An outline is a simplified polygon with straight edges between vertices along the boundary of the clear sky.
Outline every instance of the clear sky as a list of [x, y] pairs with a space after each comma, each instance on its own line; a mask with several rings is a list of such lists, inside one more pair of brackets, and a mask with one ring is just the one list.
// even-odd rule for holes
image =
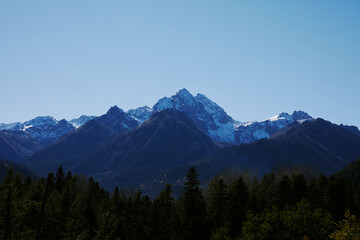
[[360, 0], [334, 1], [330, 0], [288, 1], [247, 1], [175, 0], [159, 1], [153, 0], [105, 1], [77, 0], [45, 1], [30, 0], [18, 1], [0, 0], [0, 123], [28, 120], [38, 115], [50, 115], [58, 119], [78, 117], [82, 114], [101, 115], [112, 105], [117, 105], [125, 110], [145, 105], [153, 106], [160, 97], [172, 95], [182, 88], [187, 88], [192, 94], [202, 93], [223, 107], [228, 114], [239, 121], [261, 120], [279, 113], [302, 109], [315, 117], [321, 117], [333, 122], [360, 126]]

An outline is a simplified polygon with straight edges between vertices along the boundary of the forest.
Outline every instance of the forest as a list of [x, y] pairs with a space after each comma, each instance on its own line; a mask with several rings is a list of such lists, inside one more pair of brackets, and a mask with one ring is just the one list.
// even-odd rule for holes
[[0, 239], [9, 240], [72, 239], [147, 240], [151, 239], [162, 240], [195, 240], [288, 239], [360, 239], [360, 224], [357, 218], [360, 212], [360, 183], [348, 180], [342, 175], [334, 175], [327, 177], [323, 175], [311, 176], [297, 172], [267, 174], [259, 178], [229, 170], [212, 178], [206, 185], [200, 185], [198, 173], [193, 166], [188, 171], [182, 193], [179, 197], [174, 196], [171, 186], [167, 183], [157, 197], [152, 199], [138, 191], [115, 188], [113, 192], [106, 191], [92, 178], [65, 173], [61, 165], [56, 173], [49, 173], [47, 178], [34, 179], [22, 176], [10, 168], [1, 184], [0, 191]]

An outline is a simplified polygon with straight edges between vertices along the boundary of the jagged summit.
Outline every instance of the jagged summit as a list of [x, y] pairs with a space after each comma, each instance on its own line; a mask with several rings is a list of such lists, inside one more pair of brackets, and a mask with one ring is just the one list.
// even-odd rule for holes
[[116, 105], [113, 106], [108, 110], [106, 114], [111, 115], [116, 115], [124, 113], [124, 111]]
[[80, 127], [87, 122], [95, 118], [96, 118], [96, 116], [92, 116], [82, 115], [78, 118], [75, 118], [69, 121], [69, 123], [71, 123], [75, 128], [79, 128]]
[[307, 113], [303, 111], [294, 111], [292, 115], [293, 120], [297, 121], [300, 120], [306, 119], [308, 120], [312, 120], [313, 118]]
[[149, 107], [145, 105], [145, 106], [137, 108], [138, 109], [132, 109], [128, 110], [127, 114], [131, 116], [137, 121], [141, 124], [142, 123], [148, 119], [149, 119], [153, 112], [153, 110]]
[[213, 102], [203, 94], [198, 94], [194, 97], [189, 91], [184, 88], [179, 91], [174, 95], [170, 97], [165, 97], [159, 100], [153, 107], [154, 112], [161, 111], [167, 109], [175, 109], [179, 111], [184, 112], [189, 118], [193, 120], [197, 127], [202, 131], [211, 137], [213, 140], [223, 142], [234, 142], [234, 132], [236, 123], [223, 109]]
[[23, 123], [13, 124], [7, 124], [11, 126], [5, 129], [15, 131], [21, 131], [26, 133], [37, 140], [40, 144], [46, 145], [53, 142], [57, 140], [62, 136], [76, 129], [68, 122], [64, 119], [59, 121], [54, 118], [50, 116], [40, 116]]

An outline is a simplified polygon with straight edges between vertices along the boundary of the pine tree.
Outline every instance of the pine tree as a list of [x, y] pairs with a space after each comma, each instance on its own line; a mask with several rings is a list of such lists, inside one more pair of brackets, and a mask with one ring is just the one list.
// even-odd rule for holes
[[174, 218], [175, 212], [174, 214], [175, 208], [175, 201], [172, 195], [171, 185], [166, 183], [165, 189], [161, 191], [158, 197], [154, 201], [154, 210], [152, 214], [153, 230], [154, 238], [159, 240], [163, 240], [172, 239], [173, 235], [175, 222]]
[[280, 209], [284, 209], [287, 205], [291, 205], [293, 202], [292, 197], [293, 199], [293, 195], [290, 181], [287, 175], [284, 175], [278, 184], [277, 187], [276, 192], [277, 190], [278, 201], [277, 205]]
[[209, 239], [209, 234], [206, 230], [206, 205], [199, 187], [200, 183], [198, 179], [198, 175], [195, 168], [192, 166], [187, 173], [183, 196], [181, 201], [182, 203], [182, 207], [181, 220], [182, 226], [183, 238], [189, 240], [194, 240]]
[[227, 203], [228, 198], [227, 193], [226, 186], [223, 179], [222, 178], [218, 179], [215, 178], [215, 182], [212, 187], [213, 189], [211, 192], [209, 206], [209, 213], [211, 220], [213, 229], [216, 229], [221, 227], [225, 225], [227, 225], [228, 221], [227, 220], [227, 211], [228, 201]]
[[305, 177], [301, 174], [295, 174], [297, 175], [293, 175], [291, 181], [293, 193], [294, 201], [294, 203], [300, 202], [307, 194], [307, 183]]
[[61, 192], [63, 189], [65, 185], [65, 176], [64, 171], [62, 166], [60, 165], [56, 173], [55, 183], [55, 187], [58, 192]]
[[243, 221], [245, 218], [247, 208], [249, 201], [249, 191], [247, 186], [242, 177], [243, 176], [239, 176], [234, 185], [230, 188], [229, 195], [229, 220], [230, 234], [233, 238], [240, 235], [243, 223]]

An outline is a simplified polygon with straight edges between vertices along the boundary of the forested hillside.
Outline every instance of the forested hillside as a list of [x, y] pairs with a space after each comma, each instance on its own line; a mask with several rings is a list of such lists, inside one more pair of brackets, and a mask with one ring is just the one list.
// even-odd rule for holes
[[[227, 172], [214, 177], [205, 189], [201, 189], [196, 170], [193, 166], [188, 171], [182, 195], [178, 200], [173, 197], [170, 184], [166, 186], [154, 200], [138, 192], [116, 189], [111, 193], [105, 191], [93, 179], [67, 173], [60, 167], [55, 174], [49, 172], [48, 177], [34, 182], [30, 177], [22, 178], [10, 169], [1, 185], [0, 201], [0, 239], [132, 239], [136, 240], [163, 239], [195, 240], [208, 239], [273, 239], [345, 239], [338, 236], [345, 234], [359, 236], [360, 226], [355, 216], [360, 214], [360, 186], [334, 175], [329, 177], [322, 175], [310, 177], [295, 173], [287, 174], [265, 174], [261, 179]], [[333, 223], [343, 219], [344, 213], [347, 218], [337, 225]]]

